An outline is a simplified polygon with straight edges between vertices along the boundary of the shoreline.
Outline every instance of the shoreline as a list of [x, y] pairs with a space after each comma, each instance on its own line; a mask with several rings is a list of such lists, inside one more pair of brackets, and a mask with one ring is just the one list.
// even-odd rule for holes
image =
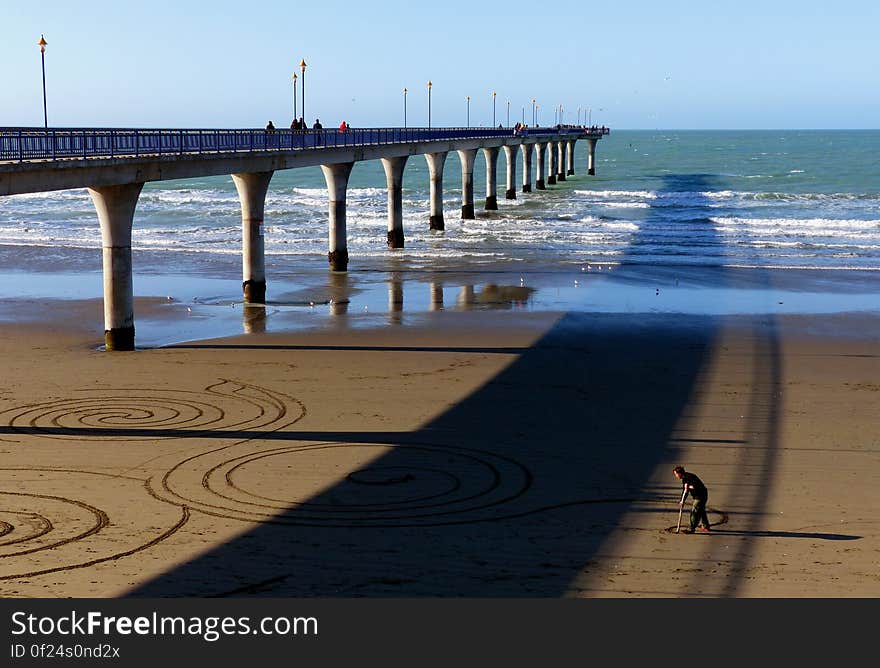
[[[360, 269], [341, 274], [329, 273], [321, 263], [296, 270], [277, 268], [268, 276], [269, 294], [266, 306], [243, 304], [236, 274], [221, 279], [222, 272], [172, 273], [150, 269], [135, 274], [135, 323], [139, 348], [246, 333], [409, 326], [455, 312], [577, 313], [602, 315], [734, 318], [741, 316], [871, 319], [880, 316], [880, 299], [877, 295], [875, 271], [779, 270], [720, 267], [619, 265], [610, 267], [590, 263], [541, 269], [502, 262], [479, 269], [423, 269], [394, 266]], [[46, 323], [49, 327], [69, 319], [101, 340], [103, 331], [101, 272], [97, 271], [24, 272], [0, 272], [1, 283], [18, 287], [18, 294], [6, 296], [0, 304], [0, 323]]]

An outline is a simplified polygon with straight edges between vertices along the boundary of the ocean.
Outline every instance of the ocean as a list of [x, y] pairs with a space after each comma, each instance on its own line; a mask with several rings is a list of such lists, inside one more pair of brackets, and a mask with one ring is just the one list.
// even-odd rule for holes
[[[517, 199], [505, 200], [506, 162], [498, 158], [499, 211], [481, 212], [485, 191], [485, 162], [478, 155], [474, 177], [477, 220], [460, 220], [461, 181], [458, 157], [450, 154], [444, 173], [445, 232], [428, 230], [428, 172], [422, 156], [411, 156], [404, 175], [404, 250], [388, 250], [385, 176], [379, 161], [357, 163], [348, 190], [349, 273], [343, 278], [330, 276], [327, 266], [327, 194], [321, 169], [307, 168], [275, 172], [267, 197], [265, 234], [270, 322], [283, 327], [310, 326], [339, 314], [340, 302], [351, 326], [375, 324], [371, 317], [394, 312], [416, 316], [430, 311], [471, 308], [597, 312], [731, 314], [743, 313], [880, 311], [880, 131], [614, 131], [597, 144], [596, 177], [587, 176], [587, 143], [579, 141], [575, 153], [575, 175], [543, 191], [521, 194], [522, 160], [517, 163]], [[136, 210], [133, 240], [136, 296], [165, 298], [169, 304], [195, 306], [204, 325], [181, 335], [229, 334], [242, 325], [218, 313], [241, 302], [241, 226], [239, 202], [230, 176], [146, 184]], [[100, 235], [95, 210], [85, 189], [0, 198], [0, 295], [5, 299], [85, 299], [101, 297]], [[166, 332], [149, 336], [157, 343], [175, 339]]]

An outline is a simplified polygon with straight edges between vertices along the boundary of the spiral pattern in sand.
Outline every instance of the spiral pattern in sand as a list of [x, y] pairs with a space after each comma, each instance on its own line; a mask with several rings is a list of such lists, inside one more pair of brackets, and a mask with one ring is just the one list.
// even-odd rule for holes
[[483, 451], [430, 444], [327, 443], [256, 449], [252, 442], [246, 450], [234, 449], [205, 453], [180, 463], [161, 480], [150, 481], [158, 496], [170, 495], [169, 499], [214, 515], [245, 520], [309, 526], [398, 526], [464, 523], [493, 515], [494, 509], [522, 495], [532, 483], [529, 471], [513, 459]]
[[84, 390], [77, 392], [75, 397], [47, 401], [8, 409], [0, 413], [0, 424], [8, 425], [5, 432], [13, 436], [37, 435], [41, 437], [81, 442], [85, 440], [123, 441], [186, 438], [218, 432], [277, 428], [302, 416], [303, 409], [295, 400], [259, 387], [224, 380], [201, 391], [138, 388], [132, 389]]

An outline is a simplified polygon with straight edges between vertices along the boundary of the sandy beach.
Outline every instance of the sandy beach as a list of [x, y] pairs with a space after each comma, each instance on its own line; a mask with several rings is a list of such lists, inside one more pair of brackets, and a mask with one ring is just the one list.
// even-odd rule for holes
[[[100, 299], [46, 304], [24, 301], [0, 325], [0, 454], [0, 596], [11, 597], [321, 596], [326, 597], [874, 597], [880, 595], [880, 525], [877, 520], [879, 479], [880, 315], [870, 314], [716, 316], [499, 310], [425, 312], [405, 323], [260, 332], [117, 354], [99, 351]], [[675, 535], [679, 486], [670, 471], [678, 463], [697, 473], [708, 485], [712, 535]], [[140, 299], [135, 307], [142, 318], [159, 302]]]

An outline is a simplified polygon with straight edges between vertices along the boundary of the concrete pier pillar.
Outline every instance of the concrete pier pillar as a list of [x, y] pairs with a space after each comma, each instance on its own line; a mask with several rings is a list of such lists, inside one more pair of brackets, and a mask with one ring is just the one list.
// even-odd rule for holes
[[265, 199], [273, 171], [264, 172], [232, 174], [232, 178], [239, 197], [242, 214], [242, 246], [243, 298], [246, 303], [265, 303], [266, 289], [264, 227], [264, 217]]
[[507, 179], [506, 186], [506, 199], [516, 199], [516, 167], [517, 157], [519, 150], [519, 145], [505, 145], [503, 148], [505, 153], [507, 169], [506, 172]]
[[595, 153], [596, 145], [598, 140], [594, 138], [588, 138], [587, 140], [589, 144], [588, 171], [588, 175], [595, 175]]
[[402, 195], [402, 187], [403, 173], [408, 157], [403, 155], [402, 157], [386, 158], [381, 159], [382, 164], [385, 171], [388, 195], [388, 220], [387, 243], [388, 247], [394, 249], [404, 247], [404, 243]]
[[545, 178], [546, 170], [545, 165], [546, 143], [542, 142], [538, 142], [535, 144], [536, 154], [536, 181], [535, 185], [537, 190], [543, 190], [546, 188], [545, 183]]
[[102, 237], [105, 343], [107, 351], [124, 350], [133, 350], [135, 341], [131, 239], [134, 213], [143, 183], [132, 183], [122, 185], [97, 187], [88, 189], [99, 219]]
[[523, 174], [522, 187], [522, 193], [528, 193], [532, 191], [531, 181], [532, 163], [532, 157], [534, 149], [534, 144], [524, 144], [522, 146]]
[[566, 170], [566, 158], [565, 154], [566, 142], [560, 140], [556, 145], [556, 150], [558, 158], [557, 161], [557, 181], [566, 181], [566, 176], [565, 172]]
[[482, 149], [486, 160], [486, 195], [485, 210], [498, 210], [497, 199], [497, 164], [499, 151], [499, 147], [486, 147]]
[[321, 166], [328, 189], [329, 210], [328, 259], [331, 271], [347, 271], [349, 257], [347, 247], [346, 210], [347, 184], [354, 162]]
[[547, 182], [550, 186], [556, 183], [557, 159], [557, 152], [555, 149], [555, 142], [550, 141], [547, 146], [548, 160], [548, 173]]
[[461, 219], [475, 219], [474, 200], [474, 165], [477, 149], [461, 149], [457, 151], [460, 158], [462, 179], [462, 202]]
[[443, 177], [443, 171], [448, 152], [440, 152], [438, 153], [429, 153], [425, 154], [428, 166], [430, 178], [430, 218], [429, 227], [433, 230], [445, 230], [445, 225], [443, 211], [443, 189], [442, 185]]
[[574, 175], [575, 171], [574, 164], [575, 146], [576, 140], [569, 140], [567, 143], [567, 152], [568, 166], [567, 175]]

